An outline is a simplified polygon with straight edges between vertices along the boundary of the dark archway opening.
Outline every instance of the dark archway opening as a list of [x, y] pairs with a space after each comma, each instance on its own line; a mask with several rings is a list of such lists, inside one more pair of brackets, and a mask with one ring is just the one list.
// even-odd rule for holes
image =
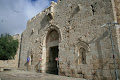
[[47, 52], [46, 57], [46, 71], [47, 73], [54, 74], [58, 75], [59, 65], [58, 66], [59, 62], [55, 59], [58, 59], [59, 55], [59, 45], [58, 47], [59, 43], [59, 34], [56, 30], [52, 30], [48, 33], [47, 38], [47, 43], [46, 41], [47, 45], [46, 43], [47, 49], [47, 50], [46, 54]]
[[58, 61], [55, 59], [58, 58], [58, 46], [53, 46], [55, 47], [50, 47], [49, 50], [49, 55], [48, 68], [48, 72], [47, 73], [53, 74], [57, 74], [58, 76]]

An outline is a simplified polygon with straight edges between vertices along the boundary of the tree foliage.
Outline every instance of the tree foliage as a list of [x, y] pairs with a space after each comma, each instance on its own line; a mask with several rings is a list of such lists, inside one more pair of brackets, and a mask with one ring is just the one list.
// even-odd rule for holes
[[19, 44], [18, 40], [14, 40], [12, 36], [8, 34], [1, 34], [0, 39], [0, 60], [4, 60], [13, 59], [16, 54], [18, 48], [18, 44]]

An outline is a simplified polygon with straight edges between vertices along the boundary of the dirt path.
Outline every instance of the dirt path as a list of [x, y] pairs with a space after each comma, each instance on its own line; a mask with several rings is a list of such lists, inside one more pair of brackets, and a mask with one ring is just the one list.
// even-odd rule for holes
[[11, 70], [13, 71], [8, 71], [0, 72], [0, 80], [85, 80], [87, 79], [76, 78], [61, 76], [49, 74], [45, 74], [33, 72], [24, 71], [16, 70]]

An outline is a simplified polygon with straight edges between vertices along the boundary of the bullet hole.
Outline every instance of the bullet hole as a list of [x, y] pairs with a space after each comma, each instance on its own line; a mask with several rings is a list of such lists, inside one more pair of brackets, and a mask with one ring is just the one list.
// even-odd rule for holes
[[67, 22], [70, 23], [70, 21]]
[[93, 5], [91, 5], [92, 9], [92, 10], [93, 16], [95, 11], [95, 10]]
[[96, 7], [97, 3], [93, 3], [95, 4], [91, 5], [93, 15], [94, 15], [96, 11]]
[[68, 20], [68, 24], [69, 23], [73, 20]]
[[53, 16], [50, 12], [48, 15], [50, 19], [53, 19]]

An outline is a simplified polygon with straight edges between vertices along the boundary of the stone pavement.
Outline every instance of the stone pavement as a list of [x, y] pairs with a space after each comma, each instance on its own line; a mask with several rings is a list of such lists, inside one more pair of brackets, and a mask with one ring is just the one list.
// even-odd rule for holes
[[79, 78], [75, 78], [69, 77], [61, 76], [50, 74], [45, 74], [33, 72], [24, 71], [16, 70], [10, 70], [12, 71], [8, 71], [0, 72], [0, 80], [87, 80], [85, 79]]

